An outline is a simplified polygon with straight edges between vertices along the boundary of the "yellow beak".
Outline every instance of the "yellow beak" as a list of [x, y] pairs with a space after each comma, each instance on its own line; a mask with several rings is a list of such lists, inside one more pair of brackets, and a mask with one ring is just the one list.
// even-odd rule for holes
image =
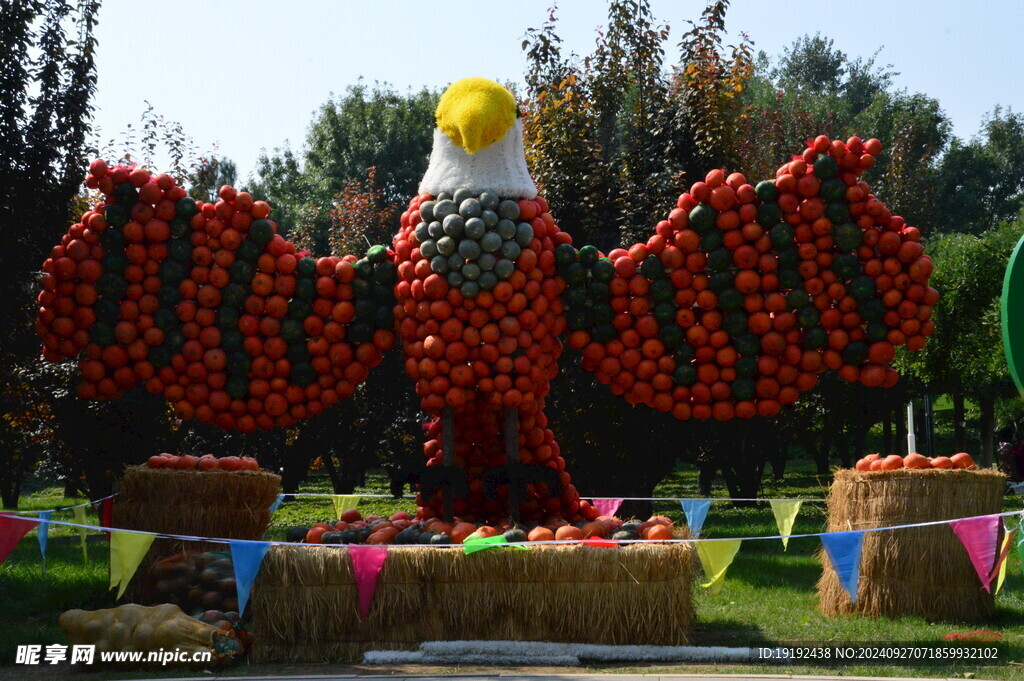
[[474, 77], [459, 80], [450, 86], [441, 96], [435, 113], [437, 127], [455, 144], [471, 155], [503, 138], [515, 123], [517, 106], [515, 100], [509, 91], [497, 83], [487, 79]]

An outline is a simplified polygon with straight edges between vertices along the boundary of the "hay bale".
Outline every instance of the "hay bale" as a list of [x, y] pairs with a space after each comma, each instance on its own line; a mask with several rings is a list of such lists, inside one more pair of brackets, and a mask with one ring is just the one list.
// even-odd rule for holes
[[[242, 471], [153, 469], [143, 465], [128, 468], [120, 483], [119, 494], [113, 508], [113, 522], [116, 527], [160, 533], [217, 538], [259, 540], [269, 527], [271, 515], [269, 509], [276, 499], [281, 476], [265, 471]], [[227, 550], [225, 544], [167, 539], [156, 539], [127, 591], [129, 600], [148, 603], [157, 598], [150, 585], [140, 584], [140, 576], [145, 574], [153, 562], [175, 554]]]
[[[994, 603], [992, 595], [982, 590], [976, 573], [960, 540], [947, 524], [925, 527], [865, 533], [856, 603], [852, 603], [826, 556], [822, 555], [823, 574], [818, 583], [821, 613], [830, 616], [849, 614], [892, 617], [917, 616], [930, 621], [977, 621], [992, 616]], [[857, 530], [992, 514], [1002, 512], [1006, 476], [994, 470], [906, 470], [863, 472], [848, 469], [836, 471], [828, 500], [829, 531]]]
[[360, 660], [366, 650], [415, 650], [421, 642], [436, 640], [504, 640], [669, 645], [689, 644], [695, 619], [691, 590], [695, 569], [695, 549], [690, 544], [644, 545], [607, 549], [578, 546], [537, 546], [528, 551], [505, 549], [485, 551], [466, 556], [460, 549], [412, 548], [391, 549], [381, 574], [372, 609], [366, 621], [360, 619], [357, 593], [350, 558], [343, 548], [304, 546], [273, 546], [264, 560], [251, 596], [255, 659], [315, 662]]

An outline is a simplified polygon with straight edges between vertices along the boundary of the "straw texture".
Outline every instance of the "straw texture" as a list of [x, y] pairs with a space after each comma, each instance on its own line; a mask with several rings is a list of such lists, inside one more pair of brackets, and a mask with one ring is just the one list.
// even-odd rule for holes
[[[113, 508], [113, 522], [115, 527], [161, 533], [218, 538], [259, 540], [270, 525], [270, 507], [276, 499], [281, 476], [264, 471], [209, 471], [153, 469], [143, 465], [128, 468], [120, 483], [119, 494]], [[223, 551], [227, 549], [223, 543], [195, 542], [170, 539], [156, 539], [129, 590], [129, 600], [148, 602], [154, 597], [147, 586], [140, 586], [138, 576], [147, 573], [149, 566], [161, 558], [186, 552]]]
[[344, 547], [274, 546], [267, 555], [253, 589], [254, 658], [258, 661], [279, 660], [318, 662], [341, 660], [358, 661], [366, 650], [415, 650], [423, 641], [468, 639], [670, 645], [684, 645], [691, 641], [694, 618], [692, 588], [696, 553], [691, 544], [641, 545], [609, 549], [575, 546], [537, 546], [528, 551], [497, 549], [466, 555], [459, 549], [404, 548], [391, 550], [379, 578], [377, 592], [367, 621], [359, 619], [358, 598], [350, 559]]
[[[823, 574], [818, 584], [821, 611], [828, 616], [851, 614], [894, 617], [918, 616], [930, 621], [978, 621], [992, 616], [994, 604], [992, 595], [983, 591], [963, 545], [948, 525], [865, 533], [856, 603], [852, 603], [826, 556], [822, 555]], [[1006, 476], [994, 470], [906, 470], [863, 472], [848, 469], [836, 471], [828, 501], [829, 531], [858, 530], [999, 513], [1002, 509]]]

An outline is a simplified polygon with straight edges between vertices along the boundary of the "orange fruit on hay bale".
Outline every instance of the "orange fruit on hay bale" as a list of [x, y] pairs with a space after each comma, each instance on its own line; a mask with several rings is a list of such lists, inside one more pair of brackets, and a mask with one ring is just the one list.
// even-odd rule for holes
[[393, 520], [393, 525], [400, 530], [406, 529], [414, 523], [411, 519], [402, 519], [400, 518]]
[[391, 521], [402, 520], [412, 520], [412, 516], [407, 512], [403, 511], [399, 511], [391, 515], [389, 518]]
[[451, 532], [452, 526], [440, 520], [435, 520], [426, 524], [424, 527], [424, 532], [431, 532], [437, 534], [448, 534]]
[[933, 468], [940, 469], [950, 469], [954, 467], [953, 461], [948, 457], [942, 456], [933, 458], [931, 462]]
[[495, 528], [490, 526], [485, 525], [475, 529], [474, 535], [483, 538], [487, 538], [497, 536], [499, 533]]
[[477, 527], [474, 524], [466, 522], [457, 522], [452, 528], [450, 534], [453, 543], [458, 544], [463, 543], [466, 538], [474, 533]]
[[641, 537], [645, 539], [658, 541], [672, 539], [673, 535], [672, 529], [670, 527], [663, 525], [654, 525], [646, 530], [646, 536]]
[[559, 527], [555, 533], [554, 538], [559, 541], [578, 541], [585, 538], [583, 530], [571, 525], [564, 525], [566, 526]]
[[904, 464], [903, 457], [893, 454], [886, 457], [882, 462], [880, 469], [888, 471], [903, 468]]
[[884, 460], [879, 458], [874, 460], [869, 463], [869, 471], [878, 471], [882, 470], [882, 465]]
[[307, 533], [305, 539], [305, 543], [316, 544], [321, 543], [321, 536], [327, 532], [332, 530], [332, 528], [325, 524], [319, 524], [312, 527]]
[[603, 523], [595, 521], [586, 524], [582, 529], [584, 539], [585, 538], [595, 537], [604, 538], [608, 537], [608, 527]]
[[916, 452], [908, 455], [904, 460], [905, 467], [909, 469], [930, 469], [932, 466], [930, 461], [924, 456]]
[[864, 459], [870, 463], [871, 462], [882, 458], [880, 454], [878, 453], [873, 453], [865, 456]]
[[857, 461], [855, 466], [856, 470], [861, 471], [866, 471], [870, 470], [871, 461], [866, 458], [862, 458]]
[[339, 532], [349, 529], [349, 524], [344, 521], [339, 521], [334, 524], [334, 530]]
[[539, 526], [530, 531], [528, 535], [528, 541], [551, 541], [555, 539], [555, 533], [546, 527], [541, 527]]
[[340, 520], [350, 523], [356, 522], [362, 520], [362, 516], [360, 512], [356, 509], [348, 509], [342, 513]]
[[398, 529], [394, 527], [385, 527], [374, 532], [367, 538], [366, 543], [369, 544], [388, 544], [393, 543], [394, 539], [398, 533]]
[[953, 455], [950, 459], [953, 465], [953, 467], [961, 469], [972, 469], [977, 468], [973, 459], [967, 452], [961, 452]]

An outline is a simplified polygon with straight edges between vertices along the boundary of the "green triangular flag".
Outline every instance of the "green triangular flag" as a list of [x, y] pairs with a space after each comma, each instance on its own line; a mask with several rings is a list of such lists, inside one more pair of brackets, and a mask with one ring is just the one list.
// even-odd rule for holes
[[788, 547], [788, 539], [791, 534], [795, 519], [802, 504], [802, 500], [770, 500], [770, 504], [775, 517], [785, 551]]
[[528, 550], [528, 547], [517, 544], [509, 545], [504, 535], [500, 534], [492, 537], [480, 537], [472, 536], [465, 539], [463, 543], [464, 553], [469, 554], [479, 551], [500, 546], [506, 546], [523, 550]]
[[358, 505], [361, 497], [357, 495], [332, 495], [331, 499], [335, 513], [335, 518], [340, 520], [343, 513], [348, 510], [355, 509]]
[[118, 587], [117, 599], [122, 596], [135, 572], [155, 539], [155, 534], [113, 530], [111, 534], [110, 551], [110, 589]]
[[79, 526], [77, 529], [83, 554], [83, 560], [88, 561], [86, 537], [86, 529], [80, 525], [86, 525], [86, 511], [84, 506], [77, 506], [73, 509], [75, 521]]
[[713, 594], [718, 595], [724, 582], [725, 573], [732, 562], [741, 545], [741, 539], [709, 541], [701, 541], [697, 542], [698, 553], [704, 572], [709, 581], [701, 586], [711, 589]]

